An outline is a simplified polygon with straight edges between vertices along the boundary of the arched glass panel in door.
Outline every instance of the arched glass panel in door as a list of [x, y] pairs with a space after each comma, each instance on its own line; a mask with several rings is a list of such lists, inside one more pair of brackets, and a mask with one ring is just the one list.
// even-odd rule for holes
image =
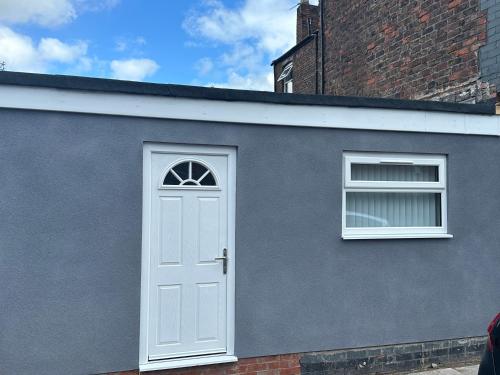
[[168, 187], [217, 187], [217, 181], [213, 172], [205, 165], [197, 161], [182, 161], [170, 168], [163, 181], [163, 186]]

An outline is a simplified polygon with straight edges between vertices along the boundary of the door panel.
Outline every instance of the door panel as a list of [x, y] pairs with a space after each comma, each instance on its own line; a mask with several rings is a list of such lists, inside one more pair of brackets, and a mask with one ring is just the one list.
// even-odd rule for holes
[[197, 285], [197, 292], [198, 296], [197, 300], [198, 304], [196, 311], [197, 311], [197, 330], [196, 341], [211, 341], [216, 340], [219, 336], [219, 297], [218, 299], [219, 291], [219, 283], [201, 283]]
[[[149, 293], [148, 352], [148, 360], [168, 359], [227, 352], [227, 274], [224, 274], [222, 261], [214, 259], [223, 255], [223, 249], [228, 247], [228, 155], [189, 155], [178, 153], [153, 153], [151, 163], [151, 213], [149, 233], [150, 253], [149, 288], [155, 293]], [[196, 186], [164, 187], [162, 184], [170, 166], [185, 160], [198, 161], [209, 167], [213, 175], [217, 177], [218, 186]], [[190, 179], [191, 168], [187, 168], [184, 174], [182, 178]]]
[[182, 261], [182, 197], [170, 197], [168, 198], [162, 198], [160, 202], [161, 207], [160, 230], [160, 237], [161, 242], [160, 246], [161, 254], [161, 264], [180, 264]]
[[198, 198], [199, 216], [198, 234], [199, 244], [199, 263], [208, 262], [213, 263], [215, 258], [218, 256], [220, 248], [220, 224], [219, 220], [220, 216], [220, 203], [218, 197], [209, 198]]
[[160, 286], [158, 289], [159, 296], [158, 301], [159, 314], [158, 327], [158, 337], [157, 344], [179, 344], [181, 335], [181, 317], [182, 295], [182, 285], [169, 285], [167, 286]]

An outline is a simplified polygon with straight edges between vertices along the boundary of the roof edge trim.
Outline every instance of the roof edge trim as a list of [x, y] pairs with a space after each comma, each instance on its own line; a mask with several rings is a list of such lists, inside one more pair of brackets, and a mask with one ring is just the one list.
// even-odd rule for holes
[[358, 108], [370, 108], [431, 111], [472, 114], [495, 115], [495, 99], [479, 104], [466, 104], [431, 101], [339, 96], [291, 94], [287, 94], [259, 91], [214, 88], [167, 84], [149, 83], [85, 77], [11, 72], [0, 72], [0, 85], [62, 89], [92, 92], [115, 93], [169, 97], [214, 100], [219, 100], [231, 102], [246, 102], [293, 105], [328, 106], [336, 106]]
[[355, 108], [347, 106], [330, 106], [292, 105], [251, 101], [229, 101], [197, 98], [151, 95], [138, 96], [130, 93], [101, 92], [40, 87], [31, 87], [0, 84], [0, 108], [23, 110], [76, 113], [117, 116], [197, 121], [204, 123], [225, 123], [233, 126], [250, 125], [279, 126], [295, 126], [317, 128], [413, 132], [426, 133], [445, 133], [496, 136], [500, 136], [500, 116], [459, 113], [444, 113], [428, 111], [403, 111], [395, 109], [373, 108]]

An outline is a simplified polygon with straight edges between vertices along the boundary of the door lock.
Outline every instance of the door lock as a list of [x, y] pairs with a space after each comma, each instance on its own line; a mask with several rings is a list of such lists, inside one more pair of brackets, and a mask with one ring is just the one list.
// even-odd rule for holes
[[222, 260], [223, 262], [223, 273], [226, 274], [227, 274], [227, 262], [228, 264], [227, 250], [225, 247], [223, 250], [223, 256], [219, 257], [217, 257], [213, 260], [219, 261], [217, 260]]

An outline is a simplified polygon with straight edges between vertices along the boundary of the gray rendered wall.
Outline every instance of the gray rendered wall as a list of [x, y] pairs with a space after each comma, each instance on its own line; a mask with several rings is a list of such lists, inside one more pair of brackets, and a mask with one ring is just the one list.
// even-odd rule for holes
[[[238, 146], [236, 242], [237, 248], [236, 355], [246, 357], [292, 352], [301, 352], [482, 335], [491, 316], [500, 310], [500, 241], [500, 146], [500, 141], [493, 137], [216, 124], [162, 120], [8, 110], [0, 110], [0, 240], [0, 374], [72, 375], [138, 368], [141, 234], [142, 146], [144, 141], [226, 145]], [[454, 239], [341, 241], [341, 158], [343, 150], [437, 153], [449, 154], [449, 227]]]
[[487, 17], [488, 21], [487, 26], [487, 44], [480, 49], [480, 61], [481, 77], [482, 81], [491, 83], [496, 85], [497, 92], [500, 92], [500, 0], [481, 0], [481, 9], [487, 12]]

